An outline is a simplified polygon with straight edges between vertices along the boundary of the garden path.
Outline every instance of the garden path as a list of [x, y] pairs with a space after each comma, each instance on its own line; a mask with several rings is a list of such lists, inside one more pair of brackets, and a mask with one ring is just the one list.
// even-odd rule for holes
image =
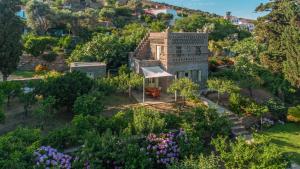
[[247, 131], [245, 127], [242, 123], [242, 121], [239, 116], [238, 116], [229, 110], [221, 106], [206, 98], [202, 97], [201, 98], [201, 99], [204, 103], [205, 104], [211, 108], [215, 108], [219, 114], [226, 117], [231, 121], [233, 125], [231, 128], [231, 133], [236, 137], [241, 136], [245, 138], [247, 142], [251, 143], [253, 140], [252, 134], [248, 131]]

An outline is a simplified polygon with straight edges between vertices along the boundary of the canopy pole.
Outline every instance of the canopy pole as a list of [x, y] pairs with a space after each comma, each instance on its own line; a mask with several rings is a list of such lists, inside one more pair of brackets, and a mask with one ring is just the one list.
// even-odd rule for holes
[[[177, 90], [175, 90], [175, 102], [177, 102]], [[176, 74], [175, 76], [174, 74], [175, 80], [176, 82], [177, 79]]]
[[143, 78], [143, 103], [145, 103], [145, 78]]

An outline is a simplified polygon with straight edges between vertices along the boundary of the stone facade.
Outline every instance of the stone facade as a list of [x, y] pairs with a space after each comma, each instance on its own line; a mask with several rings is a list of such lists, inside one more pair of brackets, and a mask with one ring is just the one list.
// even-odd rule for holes
[[[155, 33], [149, 33], [141, 42], [138, 46], [136, 50], [130, 54], [130, 58], [131, 68], [138, 73], [142, 73], [140, 68], [142, 67], [160, 66], [164, 70], [171, 74], [176, 75], [177, 78], [187, 77], [191, 79], [195, 82], [200, 84], [201, 86], [205, 85], [208, 75], [208, 56], [209, 52], [208, 47], [208, 34], [195, 32], [190, 33], [186, 32], [182, 33], [174, 33], [167, 30], [165, 32]], [[160, 87], [161, 87], [165, 90], [173, 78], [159, 78], [156, 83]]]
[[18, 70], [25, 71], [34, 71], [35, 67], [36, 66], [40, 64], [43, 65], [47, 66], [48, 69], [51, 70], [63, 71], [68, 70], [68, 66], [66, 62], [64, 57], [60, 55], [57, 56], [55, 61], [51, 62], [48, 62], [44, 60], [40, 57], [34, 57], [30, 55], [26, 54], [24, 54], [20, 57], [20, 61], [18, 66]]

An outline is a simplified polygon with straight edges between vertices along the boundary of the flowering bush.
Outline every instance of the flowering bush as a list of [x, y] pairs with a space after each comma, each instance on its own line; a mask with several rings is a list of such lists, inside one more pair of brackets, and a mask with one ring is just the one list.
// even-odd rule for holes
[[147, 150], [151, 158], [151, 160], [155, 160], [157, 164], [162, 164], [166, 165], [167, 164], [171, 164], [178, 161], [179, 160], [179, 156], [180, 150], [178, 143], [178, 139], [185, 138], [185, 132], [181, 129], [177, 132], [175, 132], [163, 133], [157, 136], [158, 135], [153, 134], [149, 134], [147, 137], [147, 141], [149, 145], [147, 146]]
[[71, 163], [72, 157], [70, 156], [59, 152], [55, 149], [49, 146], [43, 146], [34, 152], [34, 154], [36, 158], [36, 166], [44, 168], [47, 168], [58, 167], [62, 169], [71, 169]]

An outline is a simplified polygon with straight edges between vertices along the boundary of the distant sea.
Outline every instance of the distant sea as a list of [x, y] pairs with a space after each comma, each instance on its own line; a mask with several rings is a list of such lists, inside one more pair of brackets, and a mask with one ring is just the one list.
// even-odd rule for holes
[[195, 9], [207, 12], [214, 13], [219, 15], [224, 16], [227, 11], [231, 11], [233, 16], [241, 17], [251, 19], [255, 19], [260, 16], [265, 15], [265, 13], [257, 13], [256, 14], [255, 9], [259, 4], [268, 2], [270, 0], [153, 0], [151, 1], [165, 3], [177, 6], [184, 7], [192, 9]]

